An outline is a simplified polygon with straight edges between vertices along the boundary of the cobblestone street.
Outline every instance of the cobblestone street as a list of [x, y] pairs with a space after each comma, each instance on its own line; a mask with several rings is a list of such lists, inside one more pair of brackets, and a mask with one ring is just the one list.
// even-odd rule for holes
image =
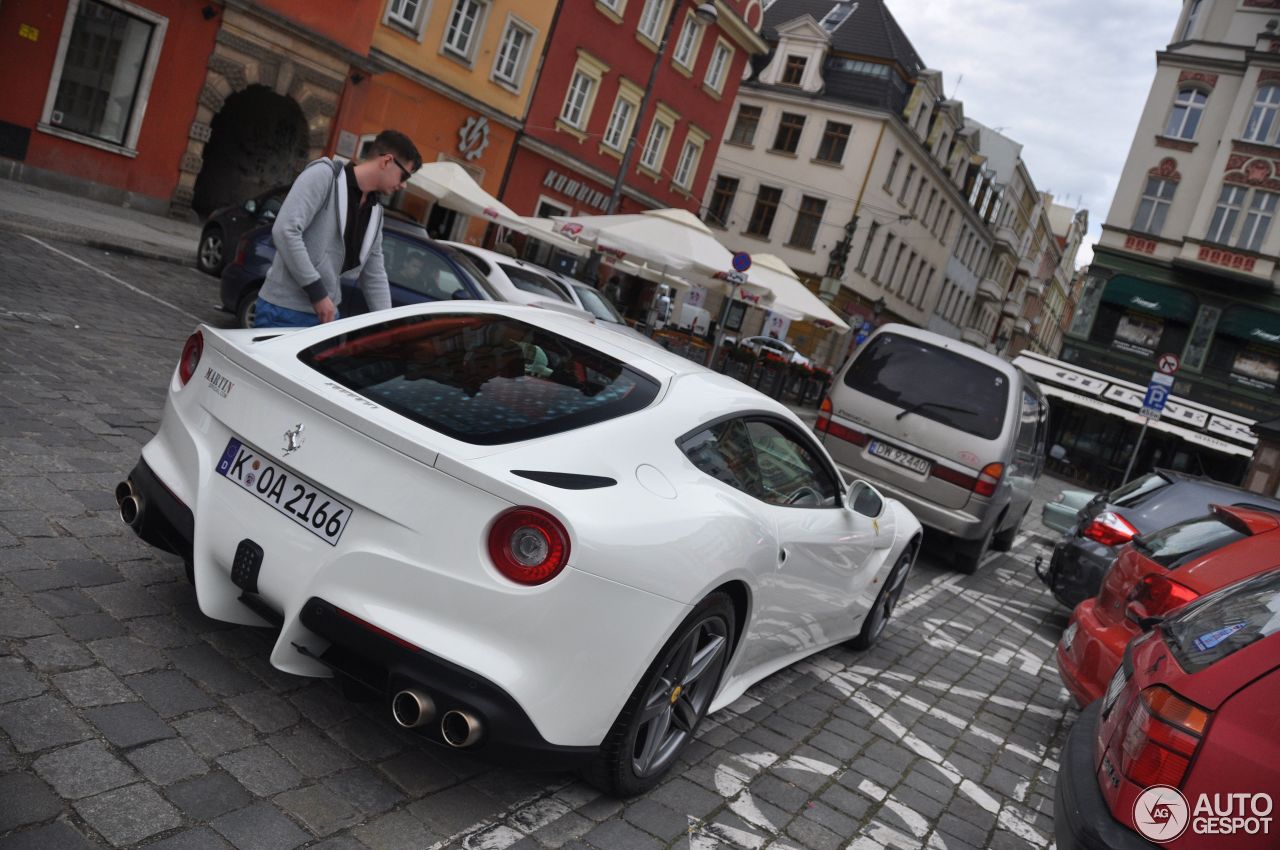
[[112, 493], [158, 424], [167, 386], [184, 339], [199, 321], [227, 327], [232, 318], [216, 310], [217, 281], [191, 268], [0, 230], [0, 256], [8, 278], [0, 292], [0, 850], [97, 847], [216, 848], [509, 848], [863, 850], [874, 848], [1040, 848], [1052, 846], [1052, 800], [1060, 747], [1076, 713], [1058, 679], [1052, 649], [1068, 617], [1034, 576], [1033, 561], [1050, 553], [1038, 508], [1060, 485], [1046, 477], [1012, 553], [992, 554], [975, 576], [960, 575], [945, 564], [945, 544], [927, 544], [883, 642], [872, 650], [831, 649], [770, 677], [709, 722], [664, 784], [640, 799], [607, 799], [571, 775], [510, 770], [433, 747], [394, 725], [385, 704], [347, 702], [332, 681], [289, 677], [268, 665], [272, 632], [217, 623], [200, 614], [180, 561], [144, 545], [119, 521]]

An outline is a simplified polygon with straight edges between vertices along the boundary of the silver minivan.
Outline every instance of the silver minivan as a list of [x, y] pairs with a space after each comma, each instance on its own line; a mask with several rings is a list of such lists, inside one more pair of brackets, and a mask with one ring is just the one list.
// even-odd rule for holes
[[989, 549], [1005, 551], [1012, 547], [1022, 519], [1032, 503], [1032, 487], [1043, 469], [1048, 407], [1044, 394], [1026, 373], [1001, 358], [966, 343], [906, 325], [886, 324], [877, 330], [836, 377], [815, 428], [847, 478], [864, 478], [908, 506], [922, 523], [955, 539], [954, 555], [958, 568], [973, 573]]

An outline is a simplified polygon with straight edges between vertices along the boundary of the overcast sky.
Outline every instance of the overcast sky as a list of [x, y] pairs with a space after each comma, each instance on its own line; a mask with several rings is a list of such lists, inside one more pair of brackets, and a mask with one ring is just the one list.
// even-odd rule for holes
[[1182, 4], [1173, 0], [886, 0], [887, 5], [928, 67], [942, 71], [946, 93], [964, 102], [965, 115], [998, 130], [1023, 145], [1022, 157], [1038, 190], [1053, 192], [1058, 203], [1089, 210], [1089, 235], [1077, 258], [1077, 265], [1088, 263], [1106, 215], [1155, 72], [1155, 52], [1169, 44]]

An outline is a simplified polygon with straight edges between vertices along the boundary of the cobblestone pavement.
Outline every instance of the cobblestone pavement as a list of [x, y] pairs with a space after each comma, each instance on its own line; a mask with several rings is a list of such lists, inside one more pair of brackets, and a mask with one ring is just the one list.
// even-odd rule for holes
[[1052, 647], [1067, 619], [1033, 576], [1032, 560], [1047, 551], [1035, 508], [1013, 553], [992, 556], [974, 577], [942, 567], [943, 546], [927, 546], [883, 643], [871, 652], [831, 649], [766, 680], [710, 722], [667, 781], [642, 798], [621, 802], [603, 797], [568, 774], [503, 770], [426, 744], [391, 723], [384, 706], [345, 702], [331, 682], [286, 676], [269, 667], [270, 632], [212, 622], [200, 614], [179, 562], [142, 544], [117, 521], [112, 491], [156, 426], [179, 348], [197, 320], [228, 323], [214, 308], [216, 282], [187, 268], [0, 232], [0, 258], [7, 276], [0, 294], [0, 848], [294, 848], [598, 848], [604, 850], [751, 848], [1021, 848], [1051, 845], [1051, 801], [1061, 744], [1073, 715], [1052, 663]]

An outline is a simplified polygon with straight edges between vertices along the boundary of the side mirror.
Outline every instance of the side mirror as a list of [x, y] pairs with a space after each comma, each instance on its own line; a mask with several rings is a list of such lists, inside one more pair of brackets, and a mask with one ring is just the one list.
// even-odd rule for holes
[[855, 513], [872, 518], [878, 518], [883, 513], [885, 504], [883, 496], [869, 484], [862, 480], [855, 480], [846, 493], [846, 506]]
[[245, 211], [251, 214], [257, 211], [257, 205], [255, 200], [252, 199], [245, 201], [243, 207]]

